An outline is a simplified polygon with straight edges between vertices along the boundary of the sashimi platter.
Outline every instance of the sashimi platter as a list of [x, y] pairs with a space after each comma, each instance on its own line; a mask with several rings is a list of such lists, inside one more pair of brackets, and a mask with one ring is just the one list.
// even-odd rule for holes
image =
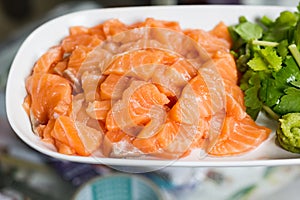
[[300, 12], [298, 7], [258, 6], [198, 5], [196, 6], [159, 6], [97, 9], [75, 12], [54, 19], [42, 25], [30, 34], [20, 47], [11, 66], [6, 89], [6, 108], [9, 121], [16, 134], [28, 145], [39, 152], [58, 159], [84, 163], [90, 163], [123, 166], [188, 166], [193, 167], [216, 166], [264, 166], [300, 164]]

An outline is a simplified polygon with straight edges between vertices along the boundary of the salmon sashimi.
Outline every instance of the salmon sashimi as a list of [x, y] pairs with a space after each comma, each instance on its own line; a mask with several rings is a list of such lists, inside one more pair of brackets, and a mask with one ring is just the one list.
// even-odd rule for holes
[[232, 82], [225, 80], [224, 81], [225, 85], [226, 97], [226, 106], [227, 116], [232, 116], [237, 119], [242, 119], [246, 117], [247, 116], [245, 104], [244, 106], [244, 95], [241, 89], [238, 85], [232, 84]]
[[217, 51], [212, 57], [214, 63], [218, 71], [222, 78], [233, 82], [236, 86], [238, 82], [238, 71], [233, 57], [230, 53], [222, 51]]
[[105, 69], [104, 74], [108, 74], [112, 73], [122, 75], [126, 74], [129, 70], [130, 72], [132, 68], [137, 67], [141, 65], [154, 64], [158, 64], [169, 65], [177, 61], [177, 56], [170, 54], [160, 50], [150, 49], [147, 49], [143, 50], [135, 51], [131, 53], [127, 53], [116, 58], [111, 65], [110, 65]]
[[211, 30], [208, 32], [211, 34], [214, 36], [215, 36], [220, 39], [223, 40], [227, 41], [230, 46], [231, 46], [233, 42], [230, 35], [227, 25], [223, 22], [222, 21], [220, 22]]
[[49, 121], [47, 120], [56, 118], [61, 115], [65, 115], [67, 113], [71, 103], [72, 102], [71, 97], [72, 89], [69, 82], [65, 79], [57, 75], [47, 74], [35, 73], [26, 80], [26, 87], [27, 91], [31, 98], [30, 112], [36, 121], [37, 120], [40, 124], [45, 124]]
[[217, 51], [221, 51], [220, 50], [229, 52], [229, 51], [231, 44], [227, 41], [224, 39], [222, 39], [213, 35], [210, 33], [203, 30], [196, 29], [191, 29], [183, 31], [185, 34], [193, 39], [203, 47], [209, 54], [210, 55], [214, 55]]
[[163, 94], [158, 90], [156, 86], [150, 83], [142, 81], [133, 81], [130, 85], [124, 92], [121, 100], [117, 101], [113, 106], [111, 110], [108, 114], [106, 121], [106, 126], [108, 130], [116, 130], [120, 129], [127, 133], [135, 135], [137, 130], [140, 130], [141, 126], [144, 125], [150, 121], [150, 111], [153, 106], [162, 106], [168, 103], [169, 99]]
[[104, 101], [99, 101], [89, 102], [88, 107], [86, 109], [87, 114], [92, 118], [94, 119], [101, 120], [105, 120], [107, 116], [108, 112], [111, 108], [111, 101], [107, 100], [102, 100]]
[[[59, 141], [64, 144], [70, 147], [79, 155], [85, 156], [92, 155], [90, 154], [99, 148], [102, 141], [102, 133], [94, 129], [90, 128], [86, 126], [81, 123], [76, 123], [70, 118], [66, 116], [60, 116], [56, 121], [52, 132], [52, 136]], [[59, 148], [58, 151], [60, 151]]]
[[33, 68], [33, 72], [36, 73], [47, 73], [51, 68], [54, 65], [63, 59], [64, 52], [61, 46], [55, 46], [51, 48], [48, 51], [42, 55], [35, 64]]
[[82, 63], [83, 63], [87, 56], [88, 52], [90, 52], [90, 49], [88, 47], [84, 46], [76, 46], [72, 52], [72, 53], [69, 58], [68, 65], [67, 69], [71, 71], [74, 75], [76, 75], [80, 68]]
[[76, 47], [80, 46], [84, 46], [87, 48], [93, 48], [99, 45], [102, 41], [98, 37], [94, 35], [84, 34], [73, 34], [63, 39], [62, 43], [62, 47], [63, 49], [66, 53], [70, 53], [74, 51]]
[[174, 21], [159, 20], [152, 18], [146, 18], [145, 21], [138, 23], [132, 25], [131, 27], [133, 28], [144, 27], [161, 28], [166, 28], [171, 30], [180, 31], [181, 31], [181, 28], [178, 22]]
[[100, 93], [101, 99], [106, 100], [112, 99], [115, 100], [120, 99], [122, 96], [123, 91], [126, 89], [130, 81], [130, 80], [128, 77], [114, 74], [111, 74], [107, 76], [102, 84], [101, 83], [100, 89]]
[[188, 83], [183, 90], [179, 100], [177, 102], [172, 108], [169, 113], [170, 118], [180, 123], [191, 125], [197, 125], [199, 119], [211, 116], [213, 112], [211, 100], [211, 96], [208, 88], [203, 77], [199, 74]]
[[267, 139], [270, 133], [270, 129], [263, 127], [259, 126], [248, 116], [241, 120], [237, 120], [233, 117], [226, 117], [224, 125], [218, 141], [208, 154], [218, 156], [224, 156], [237, 155], [254, 149], [265, 140]]
[[100, 95], [98, 91], [99, 91], [100, 84], [104, 81], [106, 77], [100, 73], [101, 72], [94, 70], [96, 71], [86, 71], [82, 74], [81, 79], [81, 84], [84, 96], [86, 101], [88, 102], [92, 102], [100, 99]]
[[55, 64], [55, 67], [54, 65], [52, 73], [62, 76], [63, 76], [63, 72], [67, 69], [69, 60], [69, 57], [68, 57], [64, 59]]
[[194, 142], [198, 144], [202, 142], [199, 141], [205, 139], [205, 129], [207, 130], [209, 126], [201, 126], [202, 130], [198, 129], [198, 126], [184, 125], [168, 119], [154, 135], [150, 137], [144, 138], [137, 138], [133, 140], [133, 145], [139, 149], [143, 152], [147, 154], [158, 155], [161, 157], [172, 158], [179, 158], [187, 155], [191, 150], [191, 145], [192, 147]]
[[104, 33], [106, 37], [112, 36], [121, 32], [127, 31], [128, 29], [127, 25], [126, 25], [119, 20], [117, 19], [112, 19], [105, 21], [102, 25], [103, 33]]
[[143, 138], [137, 138], [133, 141], [133, 145], [139, 149], [143, 152], [147, 154], [157, 153], [161, 152], [172, 143], [172, 142], [178, 133], [179, 125], [174, 122], [168, 122], [164, 124], [163, 125], [153, 137]]
[[107, 131], [104, 137], [102, 148], [102, 152], [104, 156], [111, 157], [129, 157], [127, 156], [133, 157], [137, 157], [143, 155], [143, 152], [142, 152], [137, 148], [132, 145], [132, 141], [133, 141], [135, 137], [131, 136], [120, 130], [116, 131]]
[[60, 43], [52, 47], [37, 60], [30, 75], [25, 82], [27, 94], [22, 104], [31, 122], [33, 131], [46, 143], [51, 145], [60, 153], [68, 155], [93, 156], [99, 153], [104, 157], [135, 157], [146, 156], [170, 159], [176, 159], [188, 156], [195, 150], [199, 150], [206, 156], [222, 157], [239, 155], [255, 149], [265, 141], [270, 133], [268, 128], [257, 125], [248, 115], [244, 103], [244, 94], [237, 84], [239, 76], [234, 59], [230, 52], [232, 41], [226, 24], [221, 22], [208, 31], [200, 29], [183, 29], [178, 22], [146, 18], [145, 20], [130, 24], [126, 24], [117, 19], [109, 19], [92, 27], [74, 26], [69, 28], [69, 35], [62, 39]]

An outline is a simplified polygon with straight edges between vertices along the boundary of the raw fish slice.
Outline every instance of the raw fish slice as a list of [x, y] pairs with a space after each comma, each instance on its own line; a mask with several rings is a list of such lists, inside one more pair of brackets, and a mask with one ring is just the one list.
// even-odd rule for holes
[[102, 100], [111, 100], [109, 99], [117, 100], [121, 98], [124, 90], [127, 88], [130, 83], [130, 79], [128, 77], [120, 75], [113, 74], [109, 74], [111, 75], [108, 75], [100, 86], [100, 96]]
[[179, 99], [170, 111], [169, 115], [171, 119], [177, 122], [189, 125], [193, 125], [198, 124], [198, 119], [208, 117], [213, 114], [212, 102], [210, 92], [202, 76], [199, 74], [194, 78], [185, 86]]
[[[220, 39], [224, 39], [223, 40], [227, 41], [230, 46], [230, 48], [233, 42], [230, 34], [228, 30], [228, 26], [222, 21], [218, 23], [213, 29], [209, 31], [210, 34]], [[228, 49], [230, 49], [229, 47]]]
[[49, 119], [53, 119], [58, 117], [58, 116], [67, 114], [69, 107], [71, 103], [71, 96], [72, 90], [69, 82], [65, 79], [57, 75], [49, 74], [35, 73], [29, 77], [26, 81], [26, 88], [28, 93], [31, 97], [31, 107], [30, 112], [34, 118], [33, 120], [37, 120], [41, 124], [46, 124]]
[[63, 39], [62, 43], [61, 44], [64, 51], [64, 52], [68, 53], [72, 53], [78, 46], [84, 46], [90, 49], [92, 49], [99, 45], [102, 41], [101, 39], [94, 35], [90, 35], [86, 33], [82, 34], [76, 34], [70, 35]]
[[[102, 140], [103, 133], [98, 130], [88, 127], [86, 125], [79, 122], [75, 122], [70, 118], [66, 116], [60, 116], [60, 117], [56, 119], [52, 133], [53, 138], [57, 139], [57, 140], [73, 149], [78, 155], [86, 156], [90, 155], [96, 150], [100, 147]], [[58, 151], [60, 151], [59, 148]]]
[[131, 52], [128, 52], [120, 56], [113, 60], [112, 64], [111, 64], [105, 69], [104, 74], [108, 74], [112, 73], [116, 74], [123, 75], [132, 70], [132, 68], [138, 67], [142, 65], [153, 64], [171, 65], [172, 64], [177, 61], [177, 57], [178, 56], [167, 53], [164, 51], [153, 49], [145, 49], [135, 51]]
[[110, 100], [102, 100], [104, 101], [99, 101], [89, 102], [88, 107], [87, 106], [86, 111], [89, 116], [90, 117], [97, 120], [105, 120], [107, 116], [108, 112], [111, 108], [111, 104], [112, 104]]
[[210, 155], [219, 156], [227, 156], [238, 155], [243, 153], [248, 152], [258, 147], [261, 143], [267, 139], [271, 131], [270, 129], [258, 125], [248, 116], [241, 120], [237, 120], [233, 117], [226, 117], [222, 131], [217, 142], [214, 146], [209, 153]]
[[229, 52], [219, 51], [213, 55], [212, 58], [215, 65], [218, 71], [222, 78], [228, 80], [237, 85], [238, 81], [238, 73], [233, 55], [232, 56]]
[[[133, 140], [132, 144], [146, 154], [150, 154], [162, 157], [171, 158], [179, 158], [183, 156], [187, 156], [197, 144], [201, 143], [201, 140], [205, 140], [205, 132], [208, 128], [208, 124], [207, 122], [199, 124], [201, 126], [187, 125], [181, 124], [173, 121], [167, 120], [167, 122], [161, 126], [161, 127], [153, 136], [146, 138], [137, 138]], [[201, 144], [197, 146], [198, 148]]]
[[205, 49], [210, 56], [214, 55], [216, 52], [221, 50], [222, 51], [229, 52], [229, 50], [231, 45], [228, 41], [219, 38], [214, 35], [213, 35], [206, 31], [199, 29], [187, 29], [189, 30], [184, 30], [184, 34], [188, 36], [194, 40]]
[[120, 129], [129, 134], [135, 135], [141, 130], [142, 126], [149, 122], [150, 118], [149, 114], [152, 107], [156, 105], [162, 106], [168, 103], [169, 99], [156, 88], [156, 86], [150, 83], [142, 81], [133, 81], [129, 87], [125, 90], [123, 94], [122, 99], [116, 102], [108, 114], [106, 121], [106, 128], [109, 130], [116, 130]]
[[50, 71], [51, 67], [63, 59], [64, 52], [61, 46], [55, 46], [51, 48], [48, 51], [42, 55], [35, 64], [33, 69], [33, 73], [46, 73]]
[[83, 91], [84, 96], [86, 101], [88, 102], [92, 102], [100, 99], [99, 89], [99, 85], [105, 80], [105, 76], [101, 74], [101, 72], [95, 70], [93, 71], [86, 71], [82, 74], [81, 79], [81, 84]]

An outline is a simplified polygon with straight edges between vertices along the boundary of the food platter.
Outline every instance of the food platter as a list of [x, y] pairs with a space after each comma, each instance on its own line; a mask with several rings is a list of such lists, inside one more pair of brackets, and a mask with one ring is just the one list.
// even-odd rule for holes
[[275, 141], [275, 132], [277, 124], [269, 119], [262, 113], [257, 120], [258, 124], [267, 126], [273, 130], [269, 138], [255, 150], [246, 154], [240, 156], [220, 157], [210, 157], [200, 158], [199, 152], [194, 152], [187, 157], [176, 160], [149, 159], [137, 158], [105, 158], [93, 156], [88, 157], [78, 156], [71, 156], [58, 153], [46, 144], [41, 141], [40, 138], [33, 133], [28, 116], [22, 106], [26, 94], [25, 81], [31, 72], [33, 64], [47, 50], [54, 45], [60, 42], [62, 38], [66, 36], [71, 26], [92, 26], [109, 19], [116, 18], [125, 23], [131, 24], [149, 17], [157, 19], [175, 21], [179, 22], [182, 28], [197, 28], [207, 30], [211, 29], [222, 20], [226, 25], [230, 25], [238, 23], [238, 18], [243, 15], [248, 19], [253, 21], [258, 17], [265, 15], [271, 18], [275, 18], [282, 10], [292, 10], [296, 8], [272, 6], [226, 6], [222, 5], [206, 6], [202, 5], [197, 6], [171, 6], [137, 7], [101, 9], [90, 10], [77, 12], [65, 15], [52, 20], [44, 24], [31, 33], [20, 47], [12, 64], [8, 79], [6, 91], [6, 108], [9, 121], [16, 134], [28, 145], [38, 151], [49, 156], [59, 159], [85, 163], [92, 163], [121, 166], [187, 166], [191, 167], [210, 166], [268, 166], [281, 165], [300, 164], [300, 156], [297, 154], [289, 153], [278, 146]]

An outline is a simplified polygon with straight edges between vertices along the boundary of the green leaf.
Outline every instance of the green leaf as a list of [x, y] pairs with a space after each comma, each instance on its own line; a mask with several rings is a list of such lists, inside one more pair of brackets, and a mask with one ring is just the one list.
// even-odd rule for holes
[[274, 107], [274, 111], [282, 115], [289, 113], [296, 112], [300, 112], [300, 89], [294, 88], [295, 87], [290, 87], [286, 89], [284, 91], [286, 95], [282, 96], [279, 103]]
[[296, 80], [298, 81], [293, 81], [289, 82], [292, 83], [290, 84], [298, 88], [300, 88], [300, 80]]
[[255, 120], [257, 117], [262, 107], [262, 104], [259, 98], [259, 92], [261, 85], [261, 77], [259, 73], [252, 70], [248, 70], [244, 75], [241, 80], [241, 89], [244, 90], [244, 95], [245, 93], [244, 99], [246, 108], [246, 112]]
[[265, 48], [258, 51], [254, 53], [254, 58], [249, 61], [248, 64], [252, 70], [253, 69], [255, 71], [274, 71], [276, 72], [280, 70], [282, 66], [281, 67], [282, 62], [282, 58], [278, 56], [274, 47], [269, 47], [269, 46]]
[[259, 87], [255, 86], [252, 87], [245, 91], [245, 105], [250, 108], [252, 109], [256, 109], [261, 108], [261, 103], [259, 99], [258, 100], [258, 95]]
[[263, 57], [258, 53], [254, 53], [254, 58], [252, 59], [247, 63], [250, 67], [252, 69], [255, 71], [264, 71], [268, 70], [268, 66], [266, 62], [265, 62]]
[[273, 20], [266, 16], [263, 16], [260, 20], [260, 21], [264, 26], [269, 27], [273, 26], [274, 22]]
[[274, 74], [273, 75], [276, 80], [277, 84], [277, 88], [279, 86], [283, 87], [287, 87], [289, 86], [288, 83], [295, 81], [300, 79], [300, 71], [295, 61], [292, 56], [288, 56], [285, 61], [284, 63], [285, 65], [281, 70]]
[[242, 23], [241, 23], [235, 27], [234, 28], [235, 31], [240, 37], [246, 41], [248, 41], [261, 38], [263, 33], [263, 29], [257, 24], [255, 24], [247, 21]]
[[294, 35], [294, 41], [297, 47], [298, 46], [299, 48], [300, 44], [300, 21], [298, 21], [295, 28]]
[[272, 107], [278, 103], [280, 98], [284, 95], [283, 89], [282, 89], [279, 84], [281, 84], [275, 81], [277, 80], [270, 78], [269, 78], [262, 81], [262, 86], [259, 95], [260, 99], [262, 100], [264, 104], [270, 107]]
[[289, 44], [287, 40], [282, 40], [277, 47], [277, 51], [280, 57], [284, 60], [286, 56], [287, 56], [289, 52], [288, 48]]
[[263, 40], [278, 42], [283, 41], [281, 40], [288, 39], [290, 42], [291, 40], [291, 33], [292, 35], [294, 34], [294, 30], [298, 20], [298, 15], [292, 12], [288, 11], [284, 11], [282, 12], [281, 12], [279, 17], [277, 18], [272, 26], [270, 26], [268, 30], [264, 32]]

